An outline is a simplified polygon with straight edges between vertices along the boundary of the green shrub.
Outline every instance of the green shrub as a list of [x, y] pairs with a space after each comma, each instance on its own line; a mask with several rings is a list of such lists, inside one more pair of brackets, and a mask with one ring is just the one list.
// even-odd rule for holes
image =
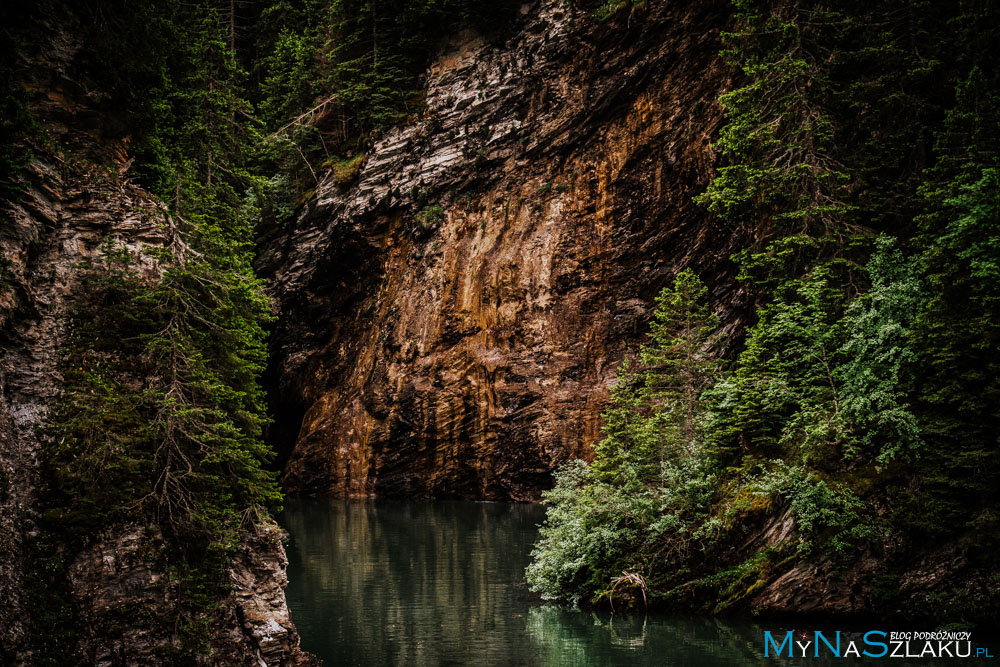
[[792, 466], [783, 461], [771, 461], [771, 467], [750, 484], [750, 488], [755, 492], [779, 497], [787, 503], [795, 520], [800, 539], [799, 550], [805, 552], [811, 550], [817, 537], [822, 536], [825, 545], [835, 552], [842, 553], [858, 545], [861, 541], [876, 536], [877, 532], [866, 507], [849, 489], [833, 489], [817, 475], [801, 466]]
[[415, 230], [422, 234], [427, 234], [438, 228], [445, 218], [444, 209], [440, 204], [432, 204], [426, 206], [417, 213], [415, 217]]
[[327, 165], [331, 170], [333, 180], [338, 186], [345, 187], [356, 181], [360, 173], [360, 170], [366, 156], [362, 153], [353, 157], [338, 161], [333, 161]]

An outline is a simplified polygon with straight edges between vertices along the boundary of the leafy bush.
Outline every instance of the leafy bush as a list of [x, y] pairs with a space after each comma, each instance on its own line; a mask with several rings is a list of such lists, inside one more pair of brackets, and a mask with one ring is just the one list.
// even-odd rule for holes
[[835, 552], [844, 552], [862, 540], [874, 537], [877, 533], [866, 513], [867, 507], [848, 489], [834, 490], [814, 473], [801, 466], [792, 466], [781, 460], [771, 461], [771, 466], [749, 486], [754, 492], [777, 496], [788, 503], [800, 535], [799, 552], [807, 552], [813, 548], [815, 538], [825, 532], [824, 544]]

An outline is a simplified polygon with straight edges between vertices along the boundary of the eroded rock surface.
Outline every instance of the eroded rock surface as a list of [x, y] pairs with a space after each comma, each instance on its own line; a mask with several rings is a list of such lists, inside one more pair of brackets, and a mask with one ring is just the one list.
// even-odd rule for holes
[[[76, 556], [69, 569], [69, 579], [79, 613], [90, 622], [87, 633], [79, 639], [80, 653], [92, 665], [143, 665], [168, 663], [162, 648], [171, 644], [175, 620], [173, 603], [178, 583], [157, 566], [154, 546], [159, 538], [138, 526], [107, 532]], [[213, 620], [209, 645], [203, 664], [262, 665], [272, 666], [314, 664], [311, 657], [299, 651], [297, 633], [291, 620], [284, 596], [286, 559], [277, 524], [266, 523], [254, 538], [243, 545], [229, 572], [232, 592]]]
[[427, 111], [418, 119], [390, 133], [369, 152], [357, 182], [346, 188], [327, 178], [317, 190], [317, 200], [264, 247], [259, 263], [281, 307], [273, 346], [275, 424], [271, 441], [289, 456], [283, 482], [291, 491], [359, 496], [376, 495], [533, 499], [550, 484], [551, 469], [570, 458], [584, 456], [599, 435], [599, 416], [619, 361], [644, 333], [654, 295], [683, 267], [692, 266], [708, 281], [729, 333], [737, 331], [744, 296], [735, 292], [727, 259], [736, 234], [715, 224], [690, 200], [706, 186], [715, 160], [708, 140], [722, 119], [716, 98], [726, 75], [716, 55], [728, 8], [726, 2], [656, 3], [632, 18], [625, 12], [602, 24], [556, 0], [524, 6], [522, 26], [506, 44], [494, 45], [465, 34], [427, 71]]

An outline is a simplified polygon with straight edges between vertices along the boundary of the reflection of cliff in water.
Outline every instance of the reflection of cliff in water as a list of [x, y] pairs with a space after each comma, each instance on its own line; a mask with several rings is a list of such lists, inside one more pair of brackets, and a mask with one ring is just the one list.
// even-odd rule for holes
[[328, 660], [328, 664], [465, 664], [464, 656], [475, 656], [477, 664], [535, 664], [535, 649], [524, 638], [525, 616], [533, 598], [524, 584], [523, 570], [543, 511], [538, 506], [479, 503], [378, 503], [336, 500], [289, 501], [281, 520], [291, 535], [288, 596], [292, 599], [295, 618], [311, 649]]

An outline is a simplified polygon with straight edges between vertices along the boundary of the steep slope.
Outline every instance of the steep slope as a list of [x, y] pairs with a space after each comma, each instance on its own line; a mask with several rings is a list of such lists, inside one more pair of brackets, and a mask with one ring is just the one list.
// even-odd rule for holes
[[[37, 140], [36, 158], [25, 178], [27, 189], [17, 201], [4, 203], [0, 242], [5, 264], [0, 301], [0, 387], [0, 625], [0, 663], [34, 664], [39, 646], [60, 642], [51, 623], [61, 612], [45, 594], [55, 589], [83, 620], [88, 632], [73, 638], [73, 654], [96, 664], [151, 664], [171, 633], [158, 622], [173, 609], [169, 579], [149, 555], [148, 526], [131, 525], [111, 527], [79, 549], [45, 532], [43, 515], [51, 492], [44, 464], [48, 442], [38, 433], [61, 388], [59, 362], [70, 312], [80, 293], [80, 265], [99, 256], [100, 247], [111, 239], [130, 248], [167, 246], [177, 241], [176, 229], [164, 206], [144, 190], [128, 183], [128, 140], [115, 132], [120, 125], [99, 91], [89, 90], [87, 81], [79, 79], [75, 61], [81, 46], [73, 16], [52, 12], [60, 17], [37, 27], [39, 38], [26, 48], [17, 71], [17, 83], [32, 92], [32, 112], [44, 132]], [[219, 622], [208, 641], [214, 658], [232, 664], [305, 664], [283, 595], [285, 558], [278, 529], [272, 522], [240, 550], [230, 569], [232, 591], [218, 609]], [[154, 277], [159, 269], [150, 263], [141, 269]]]
[[258, 262], [281, 309], [272, 347], [275, 418], [270, 440], [288, 459], [283, 481], [289, 491], [359, 496], [392, 495], [531, 500], [550, 485], [550, 470], [570, 458], [585, 456], [599, 433], [599, 415], [619, 360], [641, 336], [653, 296], [681, 267], [692, 266], [713, 286], [713, 301], [729, 308], [722, 314], [728, 336], [739, 333], [744, 295], [735, 292], [727, 259], [736, 243], [733, 232], [711, 224], [690, 199], [707, 184], [715, 160], [708, 141], [722, 119], [716, 97], [727, 76], [717, 57], [719, 31], [726, 21], [728, 3], [655, 3], [636, 21], [625, 10], [603, 24], [557, 0], [524, 6], [518, 33], [500, 48], [467, 33], [455, 41], [427, 72], [426, 112], [387, 135], [370, 150], [355, 184], [342, 185], [327, 175], [297, 220], [267, 241]]

